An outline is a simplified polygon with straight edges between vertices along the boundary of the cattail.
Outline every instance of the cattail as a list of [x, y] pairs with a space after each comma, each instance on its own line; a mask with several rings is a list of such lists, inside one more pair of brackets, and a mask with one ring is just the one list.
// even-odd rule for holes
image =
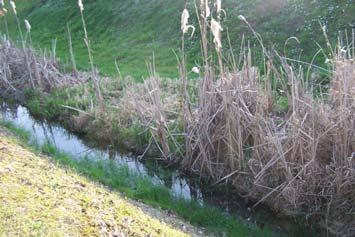
[[217, 12], [219, 15], [222, 9], [222, 7], [221, 0], [216, 0], [216, 6]]
[[192, 72], [198, 74], [200, 73], [200, 69], [199, 68], [195, 66], [195, 67], [192, 68]]
[[184, 9], [182, 13], [181, 20], [181, 29], [184, 34], [187, 33], [188, 27], [188, 20], [190, 16], [189, 17], [189, 13], [187, 9]]
[[195, 31], [195, 27], [191, 25], [188, 25], [188, 21], [190, 16], [188, 10], [186, 9], [184, 9], [182, 13], [181, 20], [181, 29], [184, 35], [185, 34], [186, 34], [190, 28], [193, 30], [191, 36], [192, 37]]
[[84, 8], [82, 1], [83, 0], [78, 0], [78, 5], [81, 12], [83, 12]]
[[202, 9], [206, 10], [205, 11], [203, 16], [202, 14], [202, 17], [207, 18], [211, 15], [211, 12], [208, 4], [208, 0], [201, 0], [200, 3], [201, 10]]
[[206, 2], [206, 13], [205, 11], [206, 17], [205, 15], [206, 18], [210, 17], [211, 13], [210, 8], [207, 1]]
[[28, 20], [26, 19], [24, 20], [26, 29], [29, 34], [31, 31], [31, 26]]
[[212, 18], [211, 23], [211, 30], [214, 37], [214, 42], [216, 46], [217, 49], [222, 48], [221, 39], [221, 31], [223, 31], [223, 30], [219, 22], [218, 22]]
[[14, 1], [10, 1], [10, 4], [13, 11], [15, 15], [17, 15], [16, 6], [16, 5]]

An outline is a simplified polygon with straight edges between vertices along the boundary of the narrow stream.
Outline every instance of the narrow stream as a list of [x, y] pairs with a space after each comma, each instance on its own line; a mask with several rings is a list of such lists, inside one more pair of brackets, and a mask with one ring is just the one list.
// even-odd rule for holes
[[33, 118], [25, 107], [21, 106], [9, 106], [4, 102], [0, 101], [1, 117], [2, 121], [9, 121], [18, 127], [25, 129], [31, 133], [31, 138], [41, 144], [49, 142], [60, 150], [70, 154], [77, 159], [84, 157], [94, 160], [110, 159], [116, 161], [118, 164], [128, 166], [130, 170], [150, 178], [154, 183], [163, 185], [170, 189], [171, 193], [177, 197], [181, 197], [188, 200], [197, 200], [201, 205], [206, 204], [219, 207], [232, 215], [236, 215], [251, 223], [256, 223], [259, 227], [268, 226], [277, 232], [293, 234], [288, 236], [309, 236], [304, 232], [304, 228], [285, 218], [279, 218], [267, 208], [261, 207], [253, 210], [248, 207], [247, 201], [239, 197], [235, 193], [217, 192], [211, 187], [199, 186], [199, 180], [183, 174], [177, 170], [166, 172], [162, 172], [162, 167], [157, 161], [155, 165], [148, 165], [129, 154], [122, 154], [108, 146], [105, 149], [97, 145], [92, 141], [87, 141], [68, 131], [59, 125], [37, 120]]

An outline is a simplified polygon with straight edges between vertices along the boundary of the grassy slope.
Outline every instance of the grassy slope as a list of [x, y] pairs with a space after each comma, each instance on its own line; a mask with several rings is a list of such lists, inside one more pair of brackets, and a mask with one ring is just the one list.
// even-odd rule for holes
[[[114, 59], [118, 60], [120, 66], [123, 73], [139, 77], [147, 75], [146, 62], [151, 60], [154, 51], [157, 70], [162, 76], [177, 76], [176, 60], [172, 50], [178, 50], [180, 35], [180, 14], [183, 7], [184, 1], [167, 0], [157, 0], [153, 1], [143, 0], [130, 1], [120, 0], [104, 0], [100, 1], [84, 0], [85, 10], [85, 16], [87, 20], [89, 35], [92, 41], [95, 62], [103, 73], [111, 74], [115, 73]], [[335, 0], [320, 1], [292, 0], [242, 0], [238, 1], [230, 0], [223, 1], [228, 17], [224, 23], [230, 34], [233, 48], [238, 49], [242, 33], [247, 35], [248, 39], [252, 39], [250, 32], [237, 18], [239, 14], [244, 14], [255, 29], [262, 35], [267, 46], [283, 50], [284, 42], [293, 35], [299, 38], [301, 46], [291, 40], [287, 52], [289, 56], [297, 57], [301, 53], [301, 60], [310, 61], [317, 48], [315, 42], [325, 45], [318, 21], [327, 22], [328, 32], [331, 39], [335, 39], [339, 30], [349, 29], [355, 26], [355, 5], [352, 0], [339, 1]], [[34, 45], [51, 49], [52, 40], [57, 38], [57, 52], [62, 61], [67, 62], [68, 58], [66, 23], [70, 22], [72, 30], [75, 56], [80, 69], [87, 67], [87, 54], [83, 41], [80, 17], [76, 1], [66, 0], [59, 1], [51, 0], [16, 0], [21, 19], [28, 18], [32, 25], [32, 34]], [[197, 33], [194, 38], [186, 43], [190, 56], [190, 64], [197, 62], [199, 49]], [[12, 37], [16, 36], [14, 22], [9, 13], [8, 20]], [[325, 57], [319, 57], [318, 63], [322, 63]], [[0, 29], [4, 30], [3, 22], [0, 22]], [[194, 11], [192, 5], [191, 15]]]
[[[128, 168], [124, 166], [119, 166], [113, 161], [93, 161], [86, 159], [75, 159], [69, 155], [58, 150], [50, 144], [39, 145], [30, 138], [30, 134], [25, 130], [14, 126], [12, 123], [0, 122], [0, 141], [3, 141], [3, 133], [2, 125], [19, 137], [22, 144], [29, 145], [38, 154], [47, 154], [52, 158], [55, 164], [60, 165], [66, 173], [63, 177], [69, 174], [71, 177], [75, 172], [92, 180], [102, 184], [113, 190], [121, 192], [130, 199], [139, 201], [156, 208], [168, 210], [168, 213], [174, 213], [195, 226], [201, 226], [210, 233], [216, 236], [231, 236], [235, 237], [250, 236], [283, 236], [283, 235], [272, 231], [267, 227], [261, 229], [253, 225], [250, 225], [237, 217], [228, 215], [222, 211], [214, 207], [208, 206], [202, 206], [196, 201], [191, 201], [175, 198], [166, 187], [154, 184], [151, 180], [144, 177], [134, 172], [130, 172]], [[180, 227], [183, 225], [191, 232], [196, 233], [202, 229], [196, 229], [176, 218], [172, 218], [168, 223]], [[5, 221], [1, 215], [1, 206], [0, 209], [0, 236], [2, 228], [1, 221]], [[4, 141], [11, 141], [7, 144], [17, 143], [19, 141], [6, 139]], [[40, 175], [41, 169], [33, 170], [34, 174]], [[38, 162], [34, 158], [27, 162]], [[166, 219], [166, 216], [161, 217], [161, 213], [159, 219]], [[0, 167], [6, 167], [1, 164], [1, 157], [0, 160]], [[0, 149], [0, 158], [2, 149]], [[0, 185], [2, 181], [0, 178]]]
[[[123, 73], [128, 73], [136, 77], [146, 74], [146, 60], [150, 61], [155, 52], [158, 69], [163, 75], [171, 75], [171, 71], [176, 71], [176, 59], [171, 49], [176, 48], [177, 42], [175, 36], [179, 35], [179, 25], [175, 24], [180, 14], [175, 10], [183, 7], [178, 1], [143, 1], [145, 4], [136, 4], [131, 1], [111, 0], [103, 1], [84, 1], [85, 7], [84, 12], [88, 27], [89, 37], [92, 42], [95, 62], [103, 73], [112, 74], [116, 72], [114, 61], [117, 60]], [[17, 4], [21, 18], [27, 17], [32, 25], [32, 37], [35, 45], [51, 49], [53, 39], [57, 38], [57, 52], [59, 57], [65, 61], [68, 59], [66, 22], [70, 23], [72, 33], [75, 57], [80, 68], [87, 68], [87, 51], [84, 45], [82, 28], [79, 11], [76, 2], [68, 0], [58, 1], [48, 0], [45, 4], [38, 0], [17, 0]], [[11, 35], [15, 37], [14, 19], [9, 19]], [[158, 26], [162, 24], [169, 27]], [[153, 15], [154, 11], [158, 14]]]
[[19, 235], [32, 236], [102, 236], [112, 234], [128, 236], [188, 236], [186, 234], [174, 229], [170, 226], [155, 219], [144, 213], [125, 199], [101, 186], [88, 180], [69, 169], [65, 169], [51, 162], [44, 157], [40, 157], [22, 147], [6, 132], [0, 127], [0, 236], [15, 236]]

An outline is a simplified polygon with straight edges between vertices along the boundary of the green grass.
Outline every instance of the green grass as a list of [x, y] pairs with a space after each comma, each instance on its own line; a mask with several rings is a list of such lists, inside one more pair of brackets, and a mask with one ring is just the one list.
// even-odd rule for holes
[[[154, 52], [159, 73], [164, 76], [177, 76], [176, 61], [172, 48], [176, 48], [178, 42], [177, 39], [172, 41], [172, 37], [179, 36], [179, 24], [167, 30], [161, 29], [157, 31], [157, 25], [161, 22], [173, 26], [176, 17], [179, 17], [179, 13], [174, 11], [182, 4], [177, 4], [172, 1], [165, 3], [161, 1], [144, 2], [143, 6], [124, 1], [104, 0], [106, 1], [84, 1], [85, 7], [84, 14], [87, 22], [89, 37], [92, 43], [94, 58], [94, 62], [99, 68], [102, 73], [112, 75], [116, 73], [115, 60], [117, 60], [123, 75], [131, 75], [137, 78], [148, 75], [146, 68], [146, 61], [151, 61]], [[36, 47], [51, 49], [53, 40], [56, 39], [57, 55], [65, 65], [69, 60], [66, 24], [70, 24], [72, 34], [75, 57], [79, 69], [87, 69], [89, 65], [87, 51], [84, 44], [82, 26], [79, 10], [75, 1], [64, 0], [60, 1], [49, 0], [44, 6], [39, 0], [20, 0], [16, 2], [21, 20], [27, 17], [32, 24], [32, 39]], [[13, 17], [9, 13], [8, 21], [12, 38], [18, 37], [15, 23]], [[152, 12], [158, 12], [156, 16], [152, 17]], [[161, 18], [162, 14], [166, 17]]]
[[43, 97], [39, 91], [29, 89], [25, 91], [25, 96], [26, 100], [24, 102], [26, 106], [31, 112], [32, 115], [38, 118], [44, 118], [48, 120], [55, 121], [61, 116], [65, 115], [66, 109], [62, 105], [71, 105], [70, 103], [71, 101], [67, 99], [63, 96], [59, 96], [59, 91], [53, 91], [51, 95]]
[[0, 120], [0, 126], [6, 127], [9, 130], [16, 135], [19, 139], [28, 143], [30, 142], [31, 134], [30, 132], [21, 128], [15, 126], [12, 122]]
[[69, 167], [75, 171], [107, 186], [114, 190], [124, 193], [129, 198], [141, 201], [152, 206], [172, 211], [192, 224], [205, 228], [218, 236], [224, 236], [223, 232], [228, 236], [276, 236], [268, 228], [260, 229], [255, 226], [249, 225], [245, 223], [237, 217], [226, 214], [217, 208], [206, 205], [202, 206], [196, 201], [190, 201], [181, 199], [174, 197], [166, 187], [154, 184], [150, 179], [139, 174], [133, 172], [126, 166], [119, 166], [113, 161], [93, 161], [85, 158], [75, 159], [68, 154], [60, 151], [50, 144], [46, 144], [40, 145], [30, 139], [30, 134], [22, 129], [15, 126], [11, 123], [7, 122], [0, 122], [0, 125], [5, 127], [21, 138], [21, 140], [37, 152], [45, 154], [51, 157], [60, 164], [64, 166]]
[[[104, 0], [100, 1], [86, 0], [84, 13], [93, 49], [94, 62], [104, 74], [112, 75], [116, 74], [115, 61], [116, 59], [123, 74], [133, 76], [138, 80], [148, 75], [145, 62], [152, 61], [153, 51], [157, 70], [160, 75], [168, 77], [176, 77], [178, 73], [176, 60], [173, 51], [178, 51], [180, 43], [180, 16], [185, 1], [165, 0], [150, 1], [146, 0], [135, 1], [113, 0]], [[234, 51], [237, 55], [242, 35], [251, 41], [254, 57], [257, 64], [262, 62], [260, 47], [248, 28], [238, 19], [238, 15], [243, 14], [262, 37], [267, 48], [275, 48], [283, 53], [285, 41], [292, 36], [299, 38], [300, 44], [290, 40], [286, 48], [286, 56], [300, 59], [309, 62], [318, 49], [316, 42], [322, 45], [326, 44], [318, 21], [327, 22], [327, 31], [332, 42], [336, 42], [339, 31], [348, 30], [355, 26], [355, 5], [352, 0], [338, 1], [334, 0], [320, 1], [311, 1], [301, 0], [295, 1], [273, 0], [264, 1], [260, 0], [224, 0], [223, 4], [228, 16], [223, 24], [224, 29], [223, 36], [224, 40], [228, 29]], [[88, 69], [88, 63], [87, 50], [84, 45], [82, 28], [77, 1], [67, 0], [58, 1], [52, 0], [17, 0], [16, 2], [22, 27], [24, 27], [23, 19], [28, 18], [32, 25], [32, 37], [35, 47], [51, 50], [53, 40], [56, 40], [57, 55], [65, 66], [70, 69], [66, 23], [70, 24], [72, 34], [75, 58], [79, 69]], [[189, 55], [189, 67], [200, 61], [200, 51], [198, 31], [193, 38], [186, 41], [186, 48]], [[19, 38], [13, 14], [9, 13], [6, 18], [9, 24], [10, 36], [14, 39]], [[191, 23], [197, 26], [193, 6], [190, 4]], [[324, 63], [325, 58], [322, 53], [315, 61], [319, 66]], [[5, 33], [4, 18], [0, 18], [0, 30]], [[326, 47], [323, 53], [328, 54]], [[223, 42], [226, 47], [228, 42]]]

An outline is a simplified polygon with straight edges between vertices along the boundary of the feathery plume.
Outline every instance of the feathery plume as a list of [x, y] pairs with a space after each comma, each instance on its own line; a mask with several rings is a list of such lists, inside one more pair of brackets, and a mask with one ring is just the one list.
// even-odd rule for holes
[[185, 34], [186, 34], [191, 27], [192, 31], [191, 37], [193, 36], [195, 31], [195, 27], [191, 25], [188, 25], [188, 21], [190, 16], [188, 10], [186, 9], [184, 9], [181, 16], [181, 29], [184, 35]]
[[24, 20], [26, 29], [29, 34], [31, 31], [31, 26], [28, 20], [26, 19]]
[[189, 13], [187, 9], [184, 9], [181, 16], [181, 29], [184, 34], [187, 33], [188, 20], [190, 16], [189, 17]]
[[83, 0], [78, 0], [78, 5], [81, 12], [83, 12], [84, 8], [82, 1]]
[[206, 13], [205, 11], [206, 15], [205, 17], [207, 18], [210, 17], [211, 13], [210, 8], [207, 1], [206, 2]]
[[17, 15], [16, 6], [16, 5], [14, 1], [10, 1], [10, 4], [13, 11], [15, 15]]
[[217, 12], [219, 15], [222, 9], [222, 7], [221, 0], [216, 0], [216, 6]]
[[223, 30], [219, 22], [218, 22], [214, 19], [212, 17], [211, 24], [211, 30], [214, 37], [214, 42], [216, 46], [217, 49], [222, 48], [221, 39], [221, 31], [223, 31]]
[[205, 10], [204, 15], [201, 15], [202, 17], [207, 18], [211, 15], [211, 12], [208, 4], [208, 0], [201, 0], [200, 2], [200, 6], [202, 10], [203, 9]]
[[8, 12], [7, 11], [4, 7], [4, 0], [0, 0], [0, 16], [6, 16], [4, 15]]
[[192, 72], [198, 74], [200, 73], [200, 69], [199, 68], [195, 66], [195, 67], [192, 68]]

